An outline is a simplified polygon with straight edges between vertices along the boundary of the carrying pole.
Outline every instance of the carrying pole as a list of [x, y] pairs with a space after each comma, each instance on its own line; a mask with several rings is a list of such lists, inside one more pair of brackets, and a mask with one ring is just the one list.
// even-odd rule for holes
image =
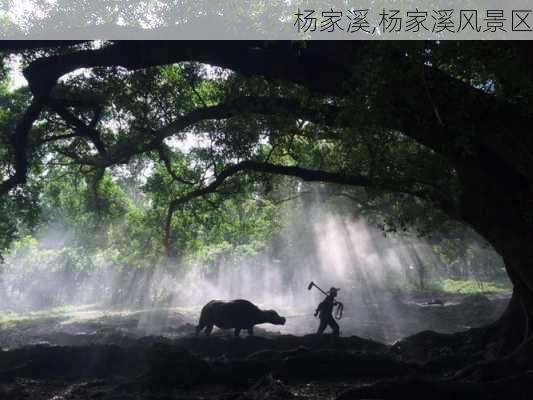
[[313, 286], [315, 287], [325, 295], [327, 296], [329, 294], [327, 293], [312, 281], [311, 281], [308, 286], [308, 290], [311, 290]]

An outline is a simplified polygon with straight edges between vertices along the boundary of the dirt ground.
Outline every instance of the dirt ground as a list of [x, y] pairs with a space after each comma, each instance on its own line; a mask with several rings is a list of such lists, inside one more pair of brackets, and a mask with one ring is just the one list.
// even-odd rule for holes
[[[180, 338], [192, 334], [200, 312], [200, 307], [187, 309], [178, 307], [137, 310], [121, 308], [110, 309], [93, 306], [79, 306], [45, 312], [22, 314], [0, 314], [0, 349], [11, 349], [26, 345], [44, 344], [68, 346], [73, 345], [104, 344], [126, 345], [140, 338], [159, 336], [170, 339]], [[403, 338], [425, 330], [430, 330], [442, 333], [453, 333], [488, 324], [499, 317], [507, 305], [508, 297], [503, 295], [494, 296], [476, 295], [449, 295], [445, 298], [426, 295], [417, 297], [385, 299], [379, 304], [352, 304], [346, 308], [343, 317], [339, 322], [342, 336], [356, 336], [381, 342], [391, 344]], [[270, 335], [288, 334], [301, 336], [315, 332], [319, 321], [314, 318], [311, 311], [305, 314], [280, 309], [280, 314], [287, 317], [287, 323], [283, 326], [276, 326], [267, 324], [256, 327], [256, 335]], [[215, 335], [232, 333], [214, 330]]]
[[[345, 334], [341, 337], [287, 334], [267, 324], [252, 337], [233, 338], [230, 332], [217, 331], [210, 337], [195, 337], [193, 332], [196, 315], [194, 311], [174, 309], [104, 311], [92, 308], [82, 308], [54, 315], [25, 318], [4, 319], [0, 329], [0, 399], [44, 399], [48, 400], [87, 399], [308, 399], [340, 399], [377, 381], [417, 378], [444, 379], [469, 364], [482, 361], [481, 349], [484, 344], [483, 329], [466, 329], [493, 321], [505, 307], [506, 298], [468, 297], [445, 299], [444, 304], [429, 304], [431, 300], [421, 298], [404, 302], [401, 323], [385, 324], [374, 330], [371, 321], [358, 321], [348, 315], [340, 321], [344, 332], [364, 331], [364, 335]], [[395, 327], [396, 331], [389, 338], [409, 330], [422, 332], [394, 343], [369, 339]], [[317, 322], [311, 317], [300, 317], [291, 322], [301, 328], [313, 330]], [[440, 334], [426, 329], [444, 326]], [[450, 335], [449, 330], [463, 331]]]

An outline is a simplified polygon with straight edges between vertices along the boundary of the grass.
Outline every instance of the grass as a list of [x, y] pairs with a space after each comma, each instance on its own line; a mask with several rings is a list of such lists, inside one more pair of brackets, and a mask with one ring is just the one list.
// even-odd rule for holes
[[445, 279], [439, 285], [441, 290], [446, 293], [474, 294], [481, 293], [507, 293], [511, 291], [511, 286], [500, 282], [489, 282], [477, 281], [472, 279], [466, 280]]
[[22, 322], [46, 319], [54, 319], [67, 317], [73, 313], [81, 311], [82, 308], [86, 308], [88, 306], [80, 307], [68, 305], [63, 305], [50, 309], [28, 312], [0, 312], [0, 327], [5, 327], [13, 324]]
[[176, 313], [191, 316], [198, 316], [200, 309], [197, 307], [193, 308], [175, 307], [141, 308], [137, 309], [133, 308], [109, 309], [104, 309], [94, 304], [89, 305], [63, 305], [49, 309], [30, 312], [0, 312], [0, 329], [4, 328], [8, 328], [20, 323], [36, 323], [48, 320], [66, 324], [78, 322], [101, 320], [110, 317], [128, 318], [140, 315], [138, 314], [159, 312], [170, 313]]
[[413, 295], [426, 293], [435, 295], [458, 294], [508, 294], [512, 292], [512, 287], [510, 283], [497, 281], [480, 281], [472, 279], [443, 279], [445, 280], [427, 282], [423, 288], [413, 284], [404, 284], [396, 288], [399, 292], [408, 293]]

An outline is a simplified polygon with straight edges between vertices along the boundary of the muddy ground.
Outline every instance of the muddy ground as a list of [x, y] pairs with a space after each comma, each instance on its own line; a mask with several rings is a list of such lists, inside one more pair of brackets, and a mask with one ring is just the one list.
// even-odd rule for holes
[[[422, 327], [445, 326], [441, 333], [426, 330], [394, 343], [385, 343], [353, 335], [340, 337], [285, 334], [281, 332], [258, 329], [255, 337], [233, 338], [229, 332], [218, 331], [211, 337], [196, 337], [192, 334], [196, 315], [174, 309], [125, 311], [106, 311], [87, 309], [55, 316], [7, 321], [0, 328], [0, 399], [45, 399], [49, 400], [88, 399], [330, 399], [371, 398], [371, 384], [376, 382], [448, 379], [463, 367], [487, 359], [485, 329], [466, 329], [482, 325], [495, 319], [505, 306], [505, 298], [467, 297], [447, 299], [443, 304], [428, 305], [428, 299], [411, 299], [403, 304], [403, 317], [373, 330], [363, 324], [368, 336], [379, 336], [380, 332], [406, 327], [412, 330]], [[307, 317], [300, 317], [295, 322], [301, 329], [315, 327], [317, 321]], [[355, 318], [342, 319], [343, 332], [355, 331]], [[462, 329], [453, 335], [446, 332]]]

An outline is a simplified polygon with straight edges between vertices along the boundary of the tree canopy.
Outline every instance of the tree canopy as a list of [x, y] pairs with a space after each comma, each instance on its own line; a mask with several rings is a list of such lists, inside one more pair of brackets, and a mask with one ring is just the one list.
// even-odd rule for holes
[[[422, 232], [454, 230], [456, 220], [467, 224], [484, 237], [503, 256], [511, 279], [528, 309], [533, 309], [533, 269], [531, 265], [531, 151], [532, 93], [530, 44], [526, 43], [443, 42], [439, 43], [285, 42], [4, 42], [0, 165], [0, 205], [5, 215], [2, 243], [5, 248], [15, 235], [33, 227], [42, 216], [52, 218], [57, 203], [82, 232], [99, 232], [100, 227], [114, 225], [112, 238], [94, 235], [95, 240], [115, 240], [118, 246], [134, 243], [138, 253], [182, 257], [198, 243], [223, 242], [222, 238], [235, 237], [236, 221], [254, 221], [248, 228], [245, 222], [238, 228], [250, 231], [248, 247], [265, 241], [276, 227], [277, 203], [306, 192], [302, 181], [335, 184], [325, 189], [331, 195], [351, 198], [388, 230], [415, 225]], [[8, 71], [19, 63], [29, 84], [9, 91]], [[138, 234], [148, 226], [153, 234]]]

